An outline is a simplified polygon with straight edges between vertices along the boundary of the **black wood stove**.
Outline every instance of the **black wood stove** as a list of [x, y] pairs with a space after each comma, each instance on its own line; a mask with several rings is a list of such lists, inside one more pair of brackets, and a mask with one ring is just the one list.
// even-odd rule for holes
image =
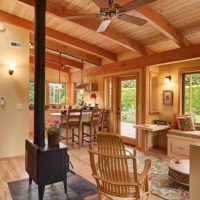
[[46, 0], [34, 0], [34, 8], [35, 13], [34, 28], [34, 32], [35, 50], [34, 54], [35, 60], [35, 72], [34, 103], [34, 142], [27, 140], [25, 142], [26, 149], [25, 158], [25, 168], [29, 175], [29, 184], [31, 184], [32, 180], [38, 185], [39, 195], [39, 200], [43, 200], [45, 185], [52, 184], [58, 182], [63, 181], [64, 185], [65, 192], [67, 192], [67, 172], [69, 168], [69, 158], [67, 152], [67, 146], [59, 142], [59, 146], [53, 147], [49, 147], [45, 139], [45, 28], [46, 6]]
[[25, 166], [26, 171], [29, 175], [29, 184], [31, 184], [33, 180], [38, 186], [39, 200], [43, 200], [45, 185], [47, 185], [52, 184], [58, 182], [63, 181], [64, 185], [64, 190], [66, 194], [67, 192], [67, 172], [69, 169], [69, 157], [67, 153], [67, 149], [68, 147], [64, 144], [59, 142], [59, 146], [53, 147], [49, 147], [47, 143], [42, 148], [37, 145], [33, 144], [33, 142], [29, 140], [26, 140]]

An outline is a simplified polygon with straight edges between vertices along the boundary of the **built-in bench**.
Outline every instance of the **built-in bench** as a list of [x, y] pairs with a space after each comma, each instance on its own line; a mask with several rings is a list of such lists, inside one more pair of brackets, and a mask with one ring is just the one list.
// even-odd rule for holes
[[170, 130], [169, 130], [167, 135], [168, 141], [168, 146], [167, 150], [168, 152], [168, 156], [177, 157], [189, 157], [190, 155], [190, 145], [196, 143], [200, 143], [200, 131], [196, 130], [197, 131], [181, 131], [177, 129], [172, 129]]

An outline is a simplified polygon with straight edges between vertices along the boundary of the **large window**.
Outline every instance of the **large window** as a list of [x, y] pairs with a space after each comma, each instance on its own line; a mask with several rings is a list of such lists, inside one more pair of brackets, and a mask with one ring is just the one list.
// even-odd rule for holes
[[49, 103], [50, 105], [57, 104], [65, 104], [66, 100], [65, 102], [66, 98], [66, 84], [64, 83], [50, 83], [48, 84], [49, 94]]
[[83, 89], [76, 89], [76, 87], [77, 87], [82, 83], [74, 83], [74, 104], [79, 105], [77, 104], [81, 104], [80, 103], [83, 99]]
[[198, 73], [187, 73], [183, 74], [182, 78], [183, 84], [183, 90], [182, 95], [183, 93], [182, 103], [182, 107], [183, 113], [187, 114], [192, 113], [194, 118], [194, 122], [197, 124], [200, 124], [200, 72]]
[[112, 97], [113, 83], [112, 78], [104, 78], [104, 105], [106, 109], [111, 110], [112, 110]]
[[34, 104], [34, 82], [33, 81], [29, 81], [29, 104]]

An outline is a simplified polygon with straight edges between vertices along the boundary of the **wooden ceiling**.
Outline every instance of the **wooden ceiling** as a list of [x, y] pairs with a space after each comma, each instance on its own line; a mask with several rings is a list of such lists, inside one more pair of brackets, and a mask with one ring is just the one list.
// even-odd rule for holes
[[[106, 58], [116, 62], [117, 55], [123, 53], [130, 51], [137, 52], [138, 56], [166, 51], [194, 44], [200, 43], [200, 0], [158, 0], [146, 6], [144, 6], [136, 10], [129, 12], [130, 15], [139, 16], [149, 21], [143, 26], [139, 26], [120, 21], [114, 19], [105, 34], [97, 33], [95, 31], [102, 19], [66, 20], [61, 16], [76, 14], [86, 14], [99, 13], [99, 8], [90, 0], [48, 0], [46, 23], [46, 26], [51, 29], [77, 39], [82, 42], [86, 42], [82, 45], [88, 44], [88, 49], [84, 50], [84, 48], [76, 45], [70, 44], [71, 52], [75, 51], [76, 48], [91, 55], [95, 57]], [[34, 0], [0, 0], [0, 10], [5, 12], [33, 22], [34, 18], [33, 5]], [[128, 2], [131, 0], [117, 0], [121, 5]], [[68, 41], [63, 41], [63, 45], [69, 47]], [[52, 10], [52, 5], [59, 6], [53, 9]], [[54, 38], [57, 43], [59, 38]], [[90, 49], [94, 47], [94, 52]]]

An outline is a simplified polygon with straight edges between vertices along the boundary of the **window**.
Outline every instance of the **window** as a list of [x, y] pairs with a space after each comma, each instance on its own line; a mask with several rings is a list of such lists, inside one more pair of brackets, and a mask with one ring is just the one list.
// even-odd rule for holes
[[34, 82], [33, 81], [29, 81], [29, 104], [34, 104]]
[[182, 90], [183, 88], [182, 95], [182, 110], [184, 114], [187, 114], [192, 113], [194, 118], [194, 121], [196, 124], [200, 124], [200, 105], [199, 101], [200, 97], [200, 72], [195, 72], [197, 73], [186, 73], [182, 75], [182, 81], [183, 85]]
[[65, 102], [66, 94], [66, 84], [64, 83], [50, 83], [48, 84], [49, 94], [49, 102], [50, 106], [52, 104], [65, 104], [66, 100]]
[[105, 78], [104, 81], [104, 105], [106, 109], [111, 110], [112, 110], [112, 95], [113, 83], [112, 78]]
[[76, 87], [77, 87], [82, 83], [74, 83], [74, 104], [76, 105], [80, 104], [80, 103], [83, 99], [83, 89], [76, 89]]

